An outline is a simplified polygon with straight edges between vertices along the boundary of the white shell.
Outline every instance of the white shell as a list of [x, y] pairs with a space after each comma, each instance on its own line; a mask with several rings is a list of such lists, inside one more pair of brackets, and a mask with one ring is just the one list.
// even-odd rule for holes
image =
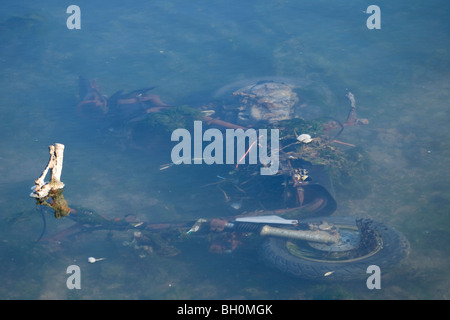
[[302, 134], [297, 137], [297, 140], [303, 143], [310, 143], [312, 140], [311, 136], [308, 134]]
[[95, 262], [104, 260], [107, 258], [99, 258], [89, 257], [88, 260], [89, 263], [95, 263]]

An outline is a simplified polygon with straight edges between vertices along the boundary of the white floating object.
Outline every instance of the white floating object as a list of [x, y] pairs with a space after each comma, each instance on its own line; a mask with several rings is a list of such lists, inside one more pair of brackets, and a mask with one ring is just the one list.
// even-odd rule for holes
[[[52, 191], [64, 188], [64, 183], [60, 180], [62, 169], [63, 163], [64, 145], [60, 143], [55, 143], [54, 145], [50, 145], [49, 148], [50, 158], [47, 165], [39, 178], [34, 181], [35, 185], [32, 189], [33, 191], [30, 195], [30, 197], [38, 198], [39, 199], [47, 197], [51, 190]], [[51, 182], [45, 182], [44, 180], [49, 170], [51, 170]]]
[[99, 258], [97, 259], [93, 257], [89, 257], [88, 260], [89, 263], [94, 263], [98, 261], [104, 260], [106, 258]]
[[274, 215], [268, 215], [266, 216], [259, 216], [241, 217], [234, 220], [237, 222], [241, 222], [260, 223], [285, 224], [289, 224], [294, 225], [298, 223], [298, 220], [288, 220], [278, 216]]
[[238, 210], [242, 207], [242, 203], [240, 202], [234, 202], [229, 205], [233, 208], [233, 209]]
[[302, 134], [298, 136], [297, 139], [299, 141], [306, 144], [311, 142], [312, 140], [311, 136], [308, 134]]

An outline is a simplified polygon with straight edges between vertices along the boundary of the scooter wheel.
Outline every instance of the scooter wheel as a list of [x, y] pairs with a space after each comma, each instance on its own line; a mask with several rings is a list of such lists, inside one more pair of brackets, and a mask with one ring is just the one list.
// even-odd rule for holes
[[270, 266], [288, 274], [305, 279], [329, 281], [344, 281], [368, 278], [367, 269], [369, 265], [377, 265], [382, 272], [388, 271], [404, 259], [409, 254], [409, 243], [403, 235], [390, 226], [367, 219], [358, 219], [354, 217], [325, 217], [303, 220], [302, 224], [314, 223], [319, 224], [325, 222], [335, 227], [340, 234], [341, 241], [336, 244], [323, 244], [291, 239], [270, 237], [263, 242], [260, 252], [264, 261]]

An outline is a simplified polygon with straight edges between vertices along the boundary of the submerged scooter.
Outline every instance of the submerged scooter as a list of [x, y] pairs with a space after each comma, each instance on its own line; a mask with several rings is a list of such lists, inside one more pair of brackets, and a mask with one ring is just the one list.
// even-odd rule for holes
[[[177, 240], [200, 235], [207, 235], [210, 242], [210, 250], [214, 252], [228, 252], [237, 249], [248, 235], [253, 235], [260, 240], [259, 252], [263, 260], [270, 266], [282, 272], [305, 279], [332, 281], [344, 281], [365, 278], [367, 269], [371, 265], [376, 265], [384, 271], [394, 267], [408, 255], [409, 243], [403, 235], [390, 226], [368, 219], [330, 216], [336, 209], [336, 202], [322, 174], [321, 166], [315, 166], [287, 151], [284, 146], [285, 159], [280, 162], [281, 174], [270, 179], [283, 179], [283, 183], [271, 183], [272, 188], [266, 190], [274, 199], [283, 198], [279, 194], [289, 195], [283, 201], [283, 206], [274, 206], [274, 210], [251, 211], [225, 218], [205, 219], [175, 223], [151, 223], [137, 220], [130, 216], [119, 219], [108, 219], [90, 210], [73, 208], [66, 208], [65, 201], [61, 201], [62, 192], [48, 195], [51, 199], [39, 196], [39, 205], [50, 207], [74, 221], [75, 225], [45, 240], [60, 240], [70, 235], [101, 230], [133, 230], [133, 239], [127, 243], [133, 247], [167, 255], [174, 255], [178, 253], [172, 244]], [[97, 106], [102, 113], [107, 113], [110, 106], [93, 84], [89, 84], [87, 92], [83, 92], [84, 99], [79, 108]], [[158, 101], [152, 96], [140, 92], [132, 97], [123, 97], [119, 94], [116, 105], [140, 104], [144, 101], [143, 97], [154, 103]], [[346, 123], [340, 125], [342, 133], [343, 125], [352, 125], [358, 122], [355, 111], [354, 99], [350, 99], [353, 104]], [[295, 134], [294, 142], [286, 146], [294, 146], [300, 143], [308, 143]], [[51, 166], [53, 173], [60, 162], [56, 162], [45, 169], [43, 177]], [[259, 201], [265, 201], [258, 193], [254, 197]], [[318, 148], [328, 145], [317, 140]], [[36, 184], [41, 187], [41, 179], [37, 179]], [[283, 191], [274, 189], [283, 185]], [[258, 182], [252, 185], [261, 186]], [[157, 106], [158, 110], [165, 106]]]

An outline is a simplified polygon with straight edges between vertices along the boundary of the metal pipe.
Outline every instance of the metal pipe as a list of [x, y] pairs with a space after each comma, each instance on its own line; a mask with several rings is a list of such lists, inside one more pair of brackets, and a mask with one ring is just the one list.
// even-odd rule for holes
[[284, 229], [280, 228], [272, 227], [266, 224], [262, 229], [260, 233], [261, 236], [273, 236], [280, 237], [289, 238], [308, 241], [314, 242], [327, 243], [338, 243], [340, 238], [338, 233], [333, 234], [326, 231], [322, 231], [318, 230], [316, 231], [304, 230], [300, 230]]

